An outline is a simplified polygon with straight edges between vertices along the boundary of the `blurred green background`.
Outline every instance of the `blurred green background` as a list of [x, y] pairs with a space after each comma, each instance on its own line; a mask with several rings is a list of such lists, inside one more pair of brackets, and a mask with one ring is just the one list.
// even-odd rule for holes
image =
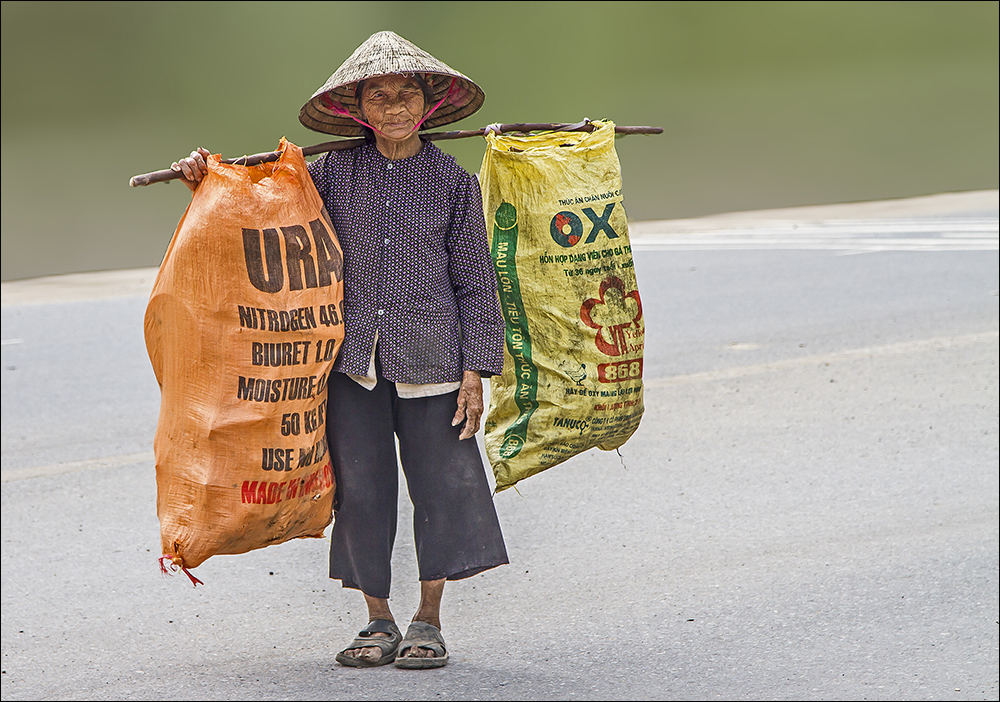
[[[180, 183], [129, 188], [129, 176], [163, 168], [200, 145], [228, 156], [272, 150], [283, 135], [301, 146], [329, 140], [298, 125], [297, 110], [359, 44], [376, 31], [390, 28], [477, 81], [488, 94], [483, 110], [451, 128], [478, 128], [492, 122], [551, 121], [609, 118], [621, 125], [660, 125], [663, 136], [630, 136], [617, 142], [629, 215], [632, 221], [688, 217], [719, 212], [900, 197], [998, 187], [998, 3], [994, 2], [483, 2], [229, 2], [2, 2], [2, 280], [50, 274], [158, 265], [190, 194]], [[479, 139], [438, 143], [471, 172], [480, 167], [484, 143]]]

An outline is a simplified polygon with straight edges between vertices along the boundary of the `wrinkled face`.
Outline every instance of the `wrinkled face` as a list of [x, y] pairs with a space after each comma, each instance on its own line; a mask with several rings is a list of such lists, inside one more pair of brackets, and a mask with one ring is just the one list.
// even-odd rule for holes
[[363, 113], [369, 124], [391, 140], [402, 140], [408, 138], [424, 115], [426, 108], [423, 91], [415, 78], [397, 75], [389, 75], [370, 79], [363, 84], [361, 102]]

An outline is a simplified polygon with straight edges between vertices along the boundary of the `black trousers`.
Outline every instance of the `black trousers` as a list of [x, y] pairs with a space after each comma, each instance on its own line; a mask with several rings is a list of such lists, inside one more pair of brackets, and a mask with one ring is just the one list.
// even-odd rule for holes
[[331, 539], [330, 578], [342, 580], [343, 587], [357, 589], [374, 598], [389, 598], [391, 580], [391, 557], [397, 528], [398, 472], [395, 437], [399, 440], [399, 455], [413, 508], [413, 527], [420, 580], [461, 579], [509, 562], [479, 448], [474, 438], [459, 441], [461, 426], [452, 427], [458, 391], [424, 398], [400, 399], [393, 383], [380, 378], [374, 390], [368, 391], [343, 374], [334, 372], [329, 379], [327, 434], [336, 479], [335, 516]]

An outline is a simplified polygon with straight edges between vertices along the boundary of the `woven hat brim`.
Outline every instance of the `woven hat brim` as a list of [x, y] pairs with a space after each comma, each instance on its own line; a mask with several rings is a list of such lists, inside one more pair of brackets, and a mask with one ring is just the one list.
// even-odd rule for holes
[[[359, 114], [357, 100], [355, 96], [355, 81], [347, 85], [320, 92], [308, 101], [300, 110], [299, 121], [308, 128], [323, 133], [344, 136], [358, 136], [364, 133], [362, 126], [350, 118], [338, 114], [324, 105], [324, 96], [338, 103], [355, 114]], [[441, 76], [434, 82], [432, 103], [428, 107], [429, 108], [444, 98], [448, 93], [452, 77], [456, 78], [453, 93], [460, 91], [465, 94], [457, 105], [446, 100], [422, 125], [422, 130], [453, 123], [473, 114], [481, 108], [485, 100], [485, 95], [481, 88], [470, 80], [447, 74], [437, 74]]]
[[299, 119], [304, 126], [318, 132], [342, 136], [358, 136], [364, 133], [362, 126], [349, 117], [337, 113], [336, 108], [346, 109], [358, 115], [358, 103], [355, 93], [355, 85], [360, 81], [391, 74], [415, 74], [432, 81], [432, 102], [428, 108], [444, 99], [443, 103], [422, 125], [423, 130], [456, 122], [478, 111], [485, 101], [485, 93], [475, 82], [392, 32], [379, 32], [371, 37], [354, 52], [300, 110]]

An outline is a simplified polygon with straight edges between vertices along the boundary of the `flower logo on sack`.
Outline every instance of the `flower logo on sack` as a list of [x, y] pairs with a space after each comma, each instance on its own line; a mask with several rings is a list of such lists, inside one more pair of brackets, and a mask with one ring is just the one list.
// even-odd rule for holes
[[[640, 328], [640, 320], [642, 316], [641, 301], [637, 290], [626, 292], [623, 282], [615, 276], [610, 276], [600, 283], [599, 297], [586, 300], [581, 306], [580, 317], [587, 326], [597, 330], [595, 344], [599, 351], [610, 356], [620, 356], [630, 351], [625, 329], [634, 326], [637, 332]], [[635, 313], [628, 322], [621, 323], [620, 319], [630, 319], [632, 305], [630, 301], [634, 301]], [[610, 341], [605, 339], [605, 328], [610, 336]]]

